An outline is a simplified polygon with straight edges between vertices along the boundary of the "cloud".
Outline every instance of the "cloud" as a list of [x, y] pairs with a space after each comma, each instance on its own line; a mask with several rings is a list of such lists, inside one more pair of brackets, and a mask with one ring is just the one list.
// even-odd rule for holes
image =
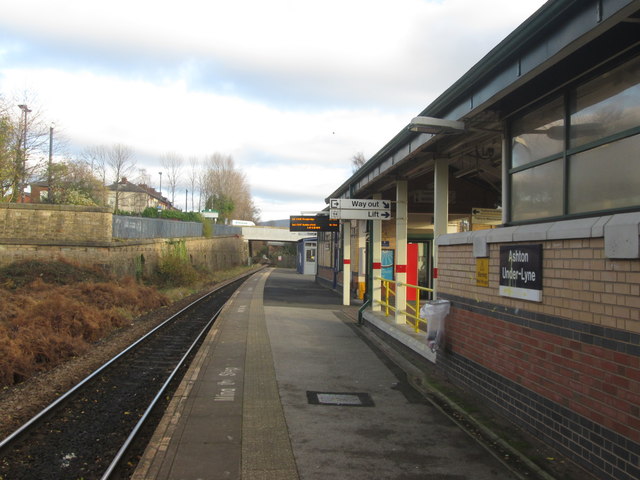
[[265, 219], [275, 219], [287, 206], [297, 213], [316, 201], [316, 209], [324, 207], [323, 199], [350, 176], [352, 156], [360, 151], [369, 159], [417, 114], [544, 2], [540, 0], [394, 0], [324, 0], [223, 1], [219, 0], [150, 0], [94, 2], [83, 0], [22, 0], [4, 8], [0, 21], [0, 93], [6, 95], [27, 90], [35, 92], [46, 110], [66, 134], [76, 152], [89, 145], [124, 143], [135, 149], [142, 167], [155, 171], [161, 155], [170, 151], [201, 158], [216, 152], [233, 155], [236, 164], [245, 171]]

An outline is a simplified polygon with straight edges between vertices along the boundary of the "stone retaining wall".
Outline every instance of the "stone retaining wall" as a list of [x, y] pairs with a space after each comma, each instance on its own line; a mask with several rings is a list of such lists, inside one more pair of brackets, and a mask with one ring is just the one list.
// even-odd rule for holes
[[110, 242], [112, 238], [112, 215], [111, 208], [68, 205], [24, 204], [0, 203], [0, 241], [27, 242], [83, 243], [90, 242]]
[[113, 240], [112, 235], [112, 214], [110, 208], [37, 204], [6, 204], [0, 204], [0, 267], [22, 260], [65, 260], [89, 266], [99, 266], [117, 275], [149, 275], [154, 272], [168, 244], [177, 241], [183, 241], [192, 265], [214, 271], [247, 264], [248, 252], [246, 242], [239, 236], [216, 237], [212, 238], [196, 237], [176, 239], [155, 239]]
[[[152, 240], [96, 243], [92, 245], [18, 244], [12, 244], [0, 241], [0, 267], [22, 260], [65, 260], [88, 266], [98, 266], [119, 276], [151, 275], [155, 270], [168, 243], [176, 240], [170, 239], [154, 239]], [[212, 238], [193, 238], [179, 239], [184, 242], [192, 265], [214, 271], [247, 264], [248, 252], [245, 242], [240, 237], [216, 237]]]

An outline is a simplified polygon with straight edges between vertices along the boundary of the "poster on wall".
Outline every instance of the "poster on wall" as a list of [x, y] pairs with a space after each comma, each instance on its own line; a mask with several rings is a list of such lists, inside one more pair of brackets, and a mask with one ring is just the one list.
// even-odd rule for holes
[[542, 244], [535, 244], [533, 245], [509, 245], [500, 247], [500, 271], [499, 294], [503, 296], [539, 302], [542, 302]]

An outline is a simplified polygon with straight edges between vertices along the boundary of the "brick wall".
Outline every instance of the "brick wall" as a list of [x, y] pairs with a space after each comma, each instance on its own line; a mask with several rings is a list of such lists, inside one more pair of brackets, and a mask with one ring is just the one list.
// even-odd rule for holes
[[439, 246], [439, 295], [452, 301], [452, 310], [447, 320], [445, 353], [437, 360], [455, 382], [481, 395], [496, 409], [592, 471], [600, 478], [630, 479], [640, 477], [638, 458], [640, 441], [640, 259], [612, 260], [604, 257], [604, 238], [537, 241], [543, 245], [543, 301], [539, 303], [498, 296], [500, 243], [489, 244], [489, 287], [477, 287], [475, 279], [475, 261], [472, 244]]
[[[604, 259], [604, 238], [592, 238], [591, 239], [542, 242], [543, 246], [544, 290], [542, 303], [524, 302], [528, 310], [539, 313], [640, 333], [640, 260]], [[463, 284], [471, 296], [477, 295], [490, 302], [509, 307], [523, 306], [523, 302], [498, 295], [499, 255], [499, 244], [491, 244], [489, 259], [490, 287], [476, 287], [475, 282], [475, 259], [471, 252], [471, 245], [450, 246], [440, 250], [440, 264], [444, 274], [438, 279], [441, 290], [453, 292]]]
[[112, 238], [112, 216], [110, 208], [66, 205], [30, 204], [20, 204], [0, 203], [0, 240], [23, 243], [34, 242], [67, 242], [71, 243], [86, 242], [110, 242]]

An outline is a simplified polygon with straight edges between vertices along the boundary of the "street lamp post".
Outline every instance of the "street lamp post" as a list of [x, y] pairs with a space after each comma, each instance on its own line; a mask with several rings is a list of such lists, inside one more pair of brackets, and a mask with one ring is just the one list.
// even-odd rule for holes
[[21, 203], [24, 203], [24, 191], [26, 179], [26, 164], [27, 148], [26, 144], [27, 140], [27, 116], [31, 111], [26, 104], [21, 104], [17, 106], [22, 110], [23, 114], [23, 137], [22, 141], [23, 145], [22, 154], [22, 168], [21, 175], [19, 180], [20, 184], [19, 186], [20, 198]]
[[160, 170], [159, 175], [160, 179], [159, 190], [160, 195], [158, 201], [158, 210], [159, 214], [161, 209], [162, 209], [162, 173]]
[[47, 195], [49, 203], [54, 203], [52, 181], [52, 174], [53, 140], [53, 129], [54, 131], [53, 125], [50, 125], [49, 134], [49, 149], [48, 172], [48, 177], [47, 181], [48, 195]]

